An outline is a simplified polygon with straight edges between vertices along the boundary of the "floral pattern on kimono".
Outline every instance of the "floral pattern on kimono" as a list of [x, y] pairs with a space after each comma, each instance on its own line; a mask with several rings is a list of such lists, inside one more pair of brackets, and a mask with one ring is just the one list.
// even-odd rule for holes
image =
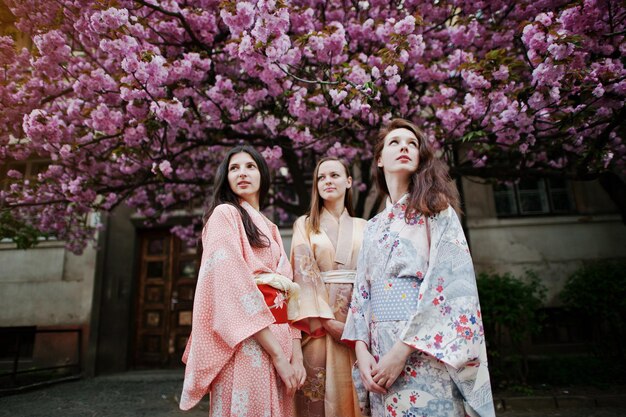
[[215, 208], [202, 232], [203, 253], [194, 300], [192, 332], [182, 359], [186, 364], [184, 385], [179, 408], [187, 410], [197, 404], [204, 395], [210, 392], [211, 401], [210, 416], [267, 416], [276, 417], [291, 416], [293, 412], [292, 400], [286, 398], [284, 384], [277, 374], [269, 356], [252, 336], [264, 328], [269, 327], [279, 343], [287, 358], [292, 358], [292, 339], [300, 337], [300, 331], [287, 324], [277, 324], [254, 280], [257, 274], [275, 272], [291, 279], [292, 275], [291, 268], [283, 248], [278, 228], [260, 213], [243, 201], [242, 206], [250, 215], [254, 223], [269, 240], [269, 247], [254, 248], [249, 244], [239, 212], [234, 206], [223, 204]]
[[389, 204], [385, 210], [368, 222], [357, 267], [357, 277], [343, 338], [352, 341], [360, 340], [366, 343], [377, 361], [399, 340], [417, 349], [408, 359], [405, 368], [386, 395], [366, 393], [356, 368], [353, 373], [359, 393], [359, 399], [364, 410], [374, 416], [430, 416], [445, 417], [475, 415], [490, 417], [495, 415], [487, 365], [484, 334], [473, 267], [467, 244], [456, 212], [450, 207], [436, 215], [428, 217], [417, 215], [405, 221], [406, 195], [393, 205]]
[[323, 275], [332, 271], [354, 271], [366, 220], [351, 217], [345, 209], [338, 220], [324, 208], [320, 214], [320, 233], [309, 233], [306, 229], [306, 216], [301, 217], [295, 222], [291, 251], [291, 260], [294, 271], [294, 281], [300, 285], [300, 317], [293, 323], [307, 335], [303, 339], [303, 354], [307, 377], [305, 384], [296, 394], [296, 416], [303, 417], [361, 416], [351, 377], [351, 367], [355, 360], [354, 353], [351, 348], [327, 335], [321, 324], [322, 319], [334, 319], [342, 322], [346, 320], [353, 285], [349, 283], [324, 283]]

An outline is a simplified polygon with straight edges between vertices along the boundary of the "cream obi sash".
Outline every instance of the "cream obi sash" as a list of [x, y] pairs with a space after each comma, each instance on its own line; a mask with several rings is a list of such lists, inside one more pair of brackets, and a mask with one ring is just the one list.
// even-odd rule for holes
[[[254, 280], [257, 286], [261, 289], [265, 286], [271, 287], [282, 294], [272, 300], [267, 299], [270, 295], [261, 290], [266, 299], [266, 303], [270, 309], [282, 309], [284, 303], [286, 300], [287, 308], [287, 317], [290, 321], [298, 317], [299, 313], [299, 297], [300, 289], [299, 285], [286, 277], [277, 273], [262, 273], [255, 276]], [[277, 319], [281, 316], [272, 311]], [[283, 322], [281, 319], [277, 322]]]
[[354, 284], [356, 276], [356, 270], [333, 270], [329, 271], [321, 272], [321, 277], [324, 283], [331, 284]]

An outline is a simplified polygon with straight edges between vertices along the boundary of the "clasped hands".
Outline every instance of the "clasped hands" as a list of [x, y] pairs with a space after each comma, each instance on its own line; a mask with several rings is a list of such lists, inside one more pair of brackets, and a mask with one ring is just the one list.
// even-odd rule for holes
[[366, 389], [371, 392], [382, 394], [386, 394], [388, 389], [396, 380], [402, 371], [409, 356], [415, 349], [398, 340], [391, 349], [377, 362], [368, 349], [367, 345], [361, 341], [356, 341], [355, 351], [360, 375]]

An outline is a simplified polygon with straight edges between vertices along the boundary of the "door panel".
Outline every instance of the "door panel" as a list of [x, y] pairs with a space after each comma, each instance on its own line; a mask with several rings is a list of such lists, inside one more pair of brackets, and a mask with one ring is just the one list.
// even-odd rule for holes
[[135, 348], [135, 365], [139, 367], [182, 367], [181, 357], [191, 330], [191, 319], [199, 259], [197, 248], [187, 246], [176, 237], [165, 231], [151, 231], [140, 234], [140, 255], [139, 267]]

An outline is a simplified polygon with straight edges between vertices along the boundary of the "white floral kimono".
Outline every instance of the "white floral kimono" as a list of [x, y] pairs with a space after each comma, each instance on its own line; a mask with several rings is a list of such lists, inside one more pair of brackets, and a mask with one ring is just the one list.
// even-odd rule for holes
[[418, 215], [405, 222], [406, 194], [394, 205], [388, 204], [386, 209], [368, 222], [357, 266], [357, 276], [343, 339], [350, 341], [360, 340], [366, 343], [377, 361], [399, 340], [417, 349], [408, 359], [404, 370], [385, 395], [365, 392], [357, 370], [353, 373], [363, 412], [376, 417], [389, 416], [397, 417], [422, 416], [432, 417], [495, 416], [487, 364], [484, 333], [473, 266], [469, 251], [457, 214], [451, 207], [429, 218]]

